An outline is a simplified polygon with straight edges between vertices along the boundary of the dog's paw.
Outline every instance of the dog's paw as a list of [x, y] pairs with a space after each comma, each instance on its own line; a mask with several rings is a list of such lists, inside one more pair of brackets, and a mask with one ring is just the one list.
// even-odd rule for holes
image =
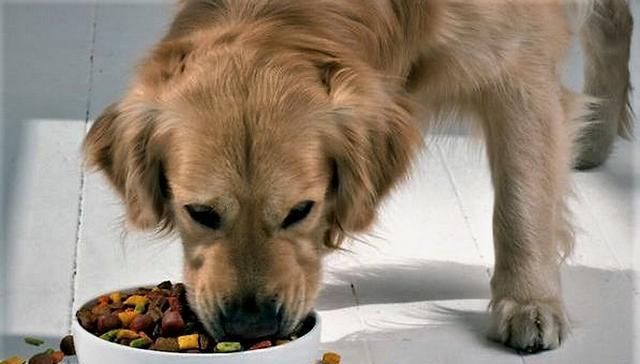
[[561, 302], [531, 301], [521, 303], [509, 298], [504, 298], [492, 304], [491, 325], [489, 336], [493, 340], [501, 342], [517, 350], [531, 353], [558, 348], [567, 334], [568, 325]]

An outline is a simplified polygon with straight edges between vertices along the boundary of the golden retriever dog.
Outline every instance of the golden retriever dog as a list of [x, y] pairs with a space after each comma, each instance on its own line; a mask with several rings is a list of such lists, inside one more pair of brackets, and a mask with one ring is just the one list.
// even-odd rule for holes
[[[630, 88], [628, 65], [632, 21], [626, 0], [594, 0], [571, 4], [557, 0], [183, 0], [166, 35], [143, 60], [128, 92], [99, 116], [85, 139], [88, 164], [104, 172], [124, 201], [129, 222], [133, 227], [179, 233], [184, 247], [184, 272], [190, 303], [213, 337], [251, 338], [288, 333], [311, 311], [320, 288], [322, 257], [338, 248], [346, 236], [366, 231], [375, 220], [377, 205], [407, 172], [429, 126], [451, 113], [466, 113], [485, 139], [495, 193], [493, 227], [496, 263], [491, 283], [491, 337], [517, 349], [536, 351], [558, 347], [568, 331], [558, 267], [573, 245], [565, 199], [571, 167], [590, 168], [605, 161], [616, 135], [629, 136], [631, 121], [627, 100]], [[585, 94], [571, 92], [561, 84], [560, 69], [573, 32], [581, 33], [586, 55]]]

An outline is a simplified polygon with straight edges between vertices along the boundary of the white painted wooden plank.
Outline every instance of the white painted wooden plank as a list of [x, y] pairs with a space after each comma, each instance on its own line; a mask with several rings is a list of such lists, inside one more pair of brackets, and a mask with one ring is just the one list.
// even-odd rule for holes
[[[586, 264], [605, 269], [568, 266], [564, 269], [570, 273], [564, 275], [565, 295], [570, 314], [588, 320], [598, 318], [600, 325], [596, 328], [580, 326], [574, 327], [573, 333], [561, 350], [546, 353], [542, 356], [526, 356], [525, 362], [603, 362], [604, 358], [615, 359], [606, 362], [624, 362], [630, 358], [630, 341], [624, 339], [618, 344], [614, 345], [607, 340], [610, 331], [615, 330], [628, 339], [632, 329], [629, 323], [621, 318], [631, 314], [632, 310], [623, 308], [633, 304], [629, 282], [624, 283], [624, 274], [616, 270], [621, 267], [613, 253], [600, 230], [593, 230], [599, 227], [581, 197], [584, 186], [588, 187], [590, 192], [595, 195], [602, 213], [599, 214], [601, 222], [617, 232], [607, 234], [617, 236], [622, 242], [623, 246], [631, 243], [629, 220], [632, 214], [628, 208], [632, 186], [628, 183], [617, 191], [608, 189], [605, 184], [593, 176], [606, 180], [604, 173], [618, 173], [629, 170], [629, 162], [620, 161], [619, 156], [614, 156], [605, 170], [591, 174], [578, 174], [574, 176], [583, 183], [578, 188], [578, 201], [572, 201], [575, 217], [575, 223], [584, 230], [578, 230], [575, 254], [569, 263], [582, 265]], [[480, 170], [473, 166], [473, 160], [481, 156], [481, 163], [486, 168], [486, 161], [482, 153], [468, 157], [461, 153], [468, 153], [469, 143], [463, 138], [454, 138], [443, 149], [461, 194], [464, 208], [470, 218], [472, 229], [480, 244], [484, 256], [491, 256], [491, 215], [492, 195], [488, 169], [484, 168]], [[590, 271], [599, 272], [597, 276], [603, 286], [585, 286], [584, 275], [588, 275]], [[594, 293], [601, 297], [604, 288], [621, 289], [618, 293], [604, 294], [606, 300], [594, 299]], [[583, 350], [589, 347], [600, 347], [599, 355], [589, 357], [590, 350]], [[591, 307], [585, 311], [585, 294], [591, 302]], [[614, 311], [608, 312], [613, 307], [622, 307], [618, 316]], [[615, 346], [614, 351], [606, 348], [611, 345]], [[618, 206], [619, 210], [614, 212], [614, 206]], [[607, 280], [614, 280], [607, 285]]]
[[76, 120], [69, 121], [33, 119], [22, 121], [22, 136], [27, 144], [21, 152], [21, 169], [14, 170], [13, 201], [5, 225], [6, 238], [0, 265], [4, 286], [0, 296], [0, 315], [3, 319], [0, 340], [0, 357], [29, 349], [17, 345], [15, 339], [27, 335], [60, 337], [67, 332], [69, 325], [72, 278], [73, 274], [80, 181], [79, 155], [78, 150], [84, 128], [82, 123]]
[[26, 334], [49, 337], [54, 341], [67, 332], [69, 323], [80, 183], [79, 145], [83, 134], [86, 110], [89, 68], [89, 51], [91, 44], [91, 4], [59, 4], [28, 2], [3, 2], [0, 6], [3, 34], [3, 49], [2, 112], [0, 148], [0, 167], [2, 171], [0, 199], [3, 212], [0, 233], [0, 356], [29, 353], [30, 348], [25, 346], [22, 339]]
[[367, 337], [374, 364], [392, 364], [396, 363], [411, 364], [440, 363], [521, 363], [521, 359], [512, 351], [490, 341], [485, 337], [487, 299], [456, 299], [452, 300], [438, 300], [392, 304], [376, 304], [361, 306], [367, 331]]
[[[464, 210], [483, 259], [487, 265], [492, 266], [494, 261], [492, 229], [493, 193], [490, 177], [490, 173], [481, 140], [473, 140], [465, 136], [449, 136], [440, 139], [439, 146], [453, 177], [454, 182], [459, 190]], [[580, 181], [596, 188], [595, 196], [602, 196], [602, 190], [607, 188], [600, 183], [593, 181], [593, 174], [573, 173], [571, 179], [579, 181], [575, 184], [576, 197], [569, 198], [569, 202], [573, 215], [573, 222], [576, 229], [576, 244], [575, 249], [568, 263], [573, 264], [593, 266], [604, 268], [619, 268], [620, 266], [601, 234], [597, 233], [598, 226], [590, 212], [590, 208], [582, 197], [582, 188], [578, 185]], [[629, 225], [629, 209], [623, 209], [617, 212], [619, 221], [623, 224]], [[608, 191], [604, 193], [601, 204], [606, 204], [612, 197]], [[614, 230], [624, 232], [630, 230], [616, 226]], [[613, 156], [612, 164], [618, 163]], [[630, 241], [627, 233], [626, 243]], [[609, 210], [613, 210], [610, 205]]]
[[157, 40], [161, 38], [171, 19], [176, 2], [168, 1], [153, 1], [151, 2], [130, 2], [110, 3], [102, 2], [97, 5], [97, 20], [94, 62], [94, 86], [92, 92], [91, 119], [95, 119], [102, 111], [106, 107], [120, 98], [127, 88], [134, 74], [135, 66]]
[[325, 352], [333, 352], [338, 353], [341, 357], [341, 364], [368, 364], [372, 363], [369, 357], [367, 343], [361, 340], [340, 340], [342, 341], [330, 342], [322, 342], [318, 357], [320, 359]]
[[352, 333], [362, 332], [364, 328], [359, 313], [358, 303], [353, 286], [353, 281], [344, 277], [340, 274], [351, 267], [357, 267], [359, 264], [353, 253], [337, 251], [325, 258], [324, 284], [316, 304], [316, 308], [319, 312], [323, 322], [321, 341], [322, 343], [319, 357], [325, 352], [330, 351], [339, 353], [342, 358], [342, 362], [346, 364], [371, 364], [370, 356], [368, 352], [365, 338], [355, 340], [351, 338]]
[[637, 304], [635, 307], [631, 283], [626, 275], [621, 271], [597, 269], [581, 266], [565, 267], [563, 274], [565, 299], [569, 308], [572, 331], [561, 349], [525, 357], [526, 363], [552, 364], [557, 363], [581, 363], [588, 364], [611, 363], [634, 363], [633, 349], [634, 335], [633, 318], [637, 313]]
[[[78, 255], [76, 306], [98, 294], [116, 288], [171, 279], [178, 280], [181, 276], [181, 247], [174, 237], [156, 239], [152, 234], [131, 232], [127, 233], [123, 223], [124, 212], [119, 199], [105, 178], [99, 174], [91, 174], [86, 177], [81, 240]], [[117, 100], [126, 88], [137, 60], [143, 56], [152, 43], [162, 35], [162, 31], [172, 12], [167, 11], [168, 3], [98, 3], [96, 14], [96, 29], [91, 106], [90, 114], [93, 119], [109, 104]]]
[[[429, 147], [416, 160], [415, 165], [406, 181], [398, 186], [380, 208], [378, 221], [371, 234], [362, 237], [368, 244], [356, 243], [346, 245], [355, 252], [354, 257], [362, 263], [377, 265], [406, 260], [424, 259], [428, 260], [449, 261], [472, 264], [483, 264], [460, 209], [458, 198], [452, 186], [445, 167], [435, 149]], [[428, 147], [431, 142], [429, 138], [426, 142]]]
[[443, 136], [434, 140], [434, 146], [443, 160], [457, 195], [464, 218], [483, 264], [488, 267], [492, 267], [494, 261], [492, 227], [493, 201], [494, 197], [489, 168], [483, 144], [481, 140], [468, 136]]
[[148, 283], [155, 283], [168, 279], [178, 280], [181, 276], [181, 261], [182, 253], [180, 244], [169, 238], [157, 239], [149, 234], [131, 232], [127, 233], [122, 222], [123, 209], [118, 198], [101, 175], [92, 174], [87, 176], [85, 185], [83, 230], [79, 247], [76, 283], [76, 307], [92, 297], [114, 289]]
[[634, 184], [640, 180], [640, 169], [633, 169], [632, 162], [631, 142], [619, 141], [613, 154], [604, 166], [592, 171], [575, 174], [577, 195], [584, 210], [582, 229], [589, 235], [598, 239], [598, 243], [609, 248], [615, 260], [616, 268], [623, 269], [631, 269], [633, 234], [633, 204]]

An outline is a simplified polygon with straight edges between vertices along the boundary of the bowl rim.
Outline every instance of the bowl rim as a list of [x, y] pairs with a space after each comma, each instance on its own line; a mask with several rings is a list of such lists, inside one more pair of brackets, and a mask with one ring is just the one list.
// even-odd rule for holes
[[85, 329], [78, 321], [76, 314], [80, 309], [95, 301], [100, 297], [113, 292], [133, 290], [140, 288], [154, 287], [157, 285], [142, 285], [118, 289], [97, 296], [85, 301], [78, 309], [74, 309], [72, 326], [74, 337], [79, 333], [90, 338], [90, 340], [113, 350], [120, 350], [126, 352], [146, 353], [155, 356], [182, 357], [196, 357], [213, 358], [230, 357], [257, 356], [261, 353], [283, 350], [294, 350], [296, 346], [304, 345], [304, 338], [309, 338], [314, 334], [321, 329], [321, 319], [317, 311], [313, 310], [307, 316], [312, 316], [315, 321], [314, 327], [302, 336], [285, 344], [279, 345], [257, 350], [250, 350], [228, 353], [191, 353], [167, 352], [136, 348], [131, 347], [104, 340]]

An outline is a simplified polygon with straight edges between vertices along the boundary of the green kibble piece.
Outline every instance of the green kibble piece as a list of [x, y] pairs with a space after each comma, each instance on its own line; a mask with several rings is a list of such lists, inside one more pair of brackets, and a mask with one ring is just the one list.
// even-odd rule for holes
[[218, 342], [215, 348], [216, 352], [225, 353], [235, 352], [243, 350], [242, 349], [242, 345], [238, 342]]
[[44, 344], [44, 341], [40, 339], [32, 337], [27, 337], [25, 338], [24, 339], [25, 343], [30, 345], [37, 346]]
[[134, 311], [135, 313], [142, 314], [145, 312], [146, 308], [146, 304], [144, 303], [139, 303], [135, 305]]
[[100, 336], [100, 338], [109, 341], [111, 341], [115, 339], [120, 329], [115, 329], [107, 332]]
[[129, 345], [130, 347], [139, 348], [143, 348], [148, 346], [153, 342], [147, 337], [141, 337], [141, 338], [131, 341]]

